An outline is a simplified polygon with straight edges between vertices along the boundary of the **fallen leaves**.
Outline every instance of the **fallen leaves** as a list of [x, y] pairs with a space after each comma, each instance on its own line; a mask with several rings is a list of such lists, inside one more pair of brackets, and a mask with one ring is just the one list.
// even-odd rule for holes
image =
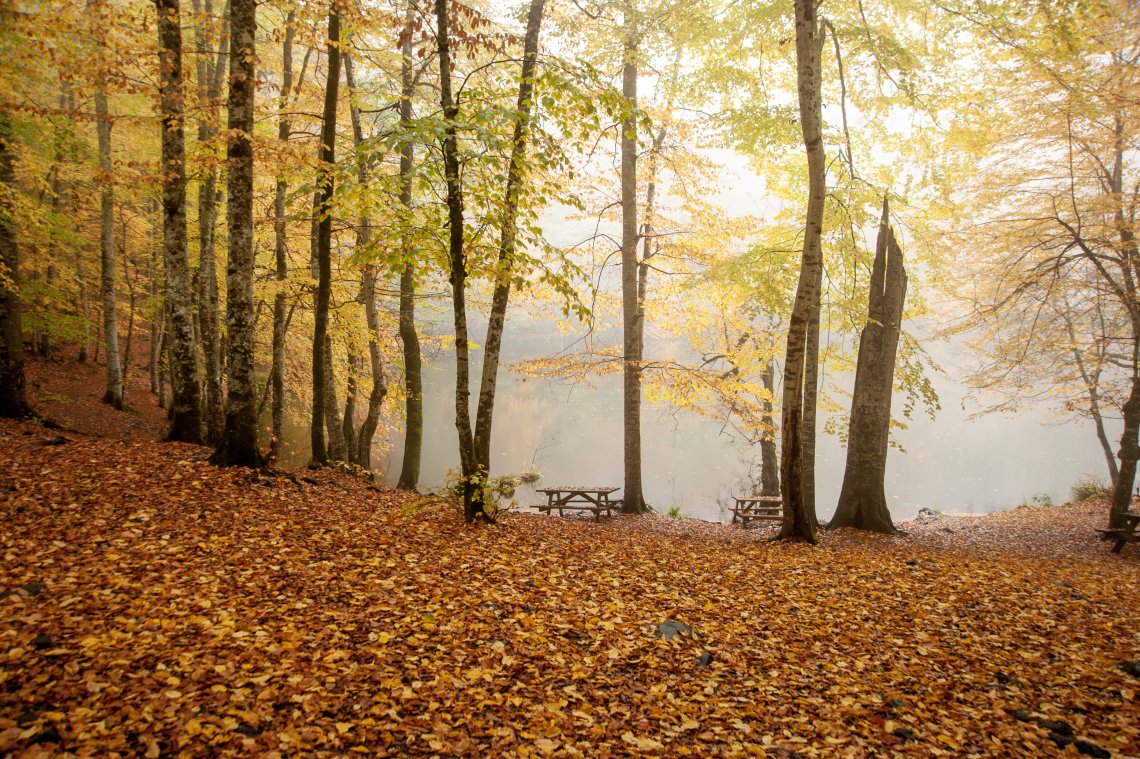
[[[1025, 756], [1098, 748], [1120, 755], [1139, 754], [1135, 612], [1140, 596], [1140, 551], [1113, 556], [1086, 526], [1084, 506], [1049, 509], [1047, 527], [1005, 533], [1015, 547], [1064, 529], [1065, 537], [1030, 552], [955, 540], [947, 533], [896, 538], [846, 532], [825, 535], [821, 547], [766, 543], [756, 531], [649, 517], [592, 522], [508, 514], [495, 527], [466, 527], [453, 507], [420, 496], [378, 491], [330, 470], [302, 479], [209, 467], [202, 448], [76, 439], [64, 446], [40, 447], [41, 428], [0, 422], [0, 518], [0, 753], [40, 749], [96, 754], [292, 754], [596, 756], [613, 755], [808, 755]], [[1001, 534], [980, 520], [969, 535]]]

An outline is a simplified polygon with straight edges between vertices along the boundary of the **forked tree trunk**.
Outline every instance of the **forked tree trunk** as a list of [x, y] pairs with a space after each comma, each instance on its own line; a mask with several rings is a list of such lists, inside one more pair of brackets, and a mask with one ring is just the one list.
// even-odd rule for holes
[[623, 37], [623, 90], [625, 113], [621, 122], [622, 288], [623, 335], [623, 445], [624, 473], [623, 512], [636, 514], [646, 511], [642, 486], [640, 409], [641, 405], [641, 377], [638, 285], [639, 273], [637, 254], [637, 123], [638, 31], [633, 0], [627, 0], [624, 8]]
[[521, 198], [526, 145], [529, 137], [535, 73], [538, 51], [538, 42], [545, 0], [532, 0], [528, 14], [511, 152], [504, 191], [504, 204], [496, 278], [486, 336], [474, 439], [476, 465], [482, 478], [490, 475], [490, 448], [495, 397], [501, 347], [512, 278], [514, 274], [518, 208]]
[[465, 521], [471, 522], [478, 518], [491, 521], [484, 502], [484, 479], [477, 467], [470, 413], [469, 394], [470, 369], [465, 297], [467, 271], [464, 244], [463, 198], [460, 177], [457, 136], [458, 107], [452, 93], [449, 23], [447, 11], [448, 0], [435, 0], [440, 78], [440, 99], [445, 125], [442, 145], [448, 214], [449, 279], [451, 283], [456, 357], [455, 420], [458, 433]]
[[253, 245], [253, 112], [256, 77], [255, 64], [256, 0], [231, 0], [230, 70], [228, 104], [228, 139], [227, 219], [229, 246], [227, 272], [227, 294], [228, 390], [226, 400], [225, 429], [222, 440], [211, 460], [220, 465], [261, 466], [263, 461], [257, 442], [257, 402], [254, 379], [254, 326], [253, 275], [255, 260]]
[[820, 64], [824, 33], [817, 20], [815, 0], [795, 0], [795, 11], [798, 97], [801, 126], [808, 162], [809, 193], [800, 274], [788, 331], [784, 376], [781, 468], [784, 517], [779, 538], [816, 542], [816, 517], [805, 495], [804, 447], [806, 364], [812, 322], [818, 323], [822, 266], [821, 238], [825, 193], [825, 158], [822, 139], [821, 79]]
[[[23, 418], [31, 413], [26, 397], [23, 338], [19, 285], [19, 253], [13, 210], [5, 202], [0, 208], [0, 292], [0, 327], [3, 333], [0, 343], [0, 416], [8, 418]], [[9, 115], [0, 110], [0, 183], [5, 189], [4, 197], [16, 197], [13, 147], [13, 132]]]
[[196, 443], [203, 441], [197, 356], [193, 324], [194, 318], [187, 246], [185, 148], [183, 122], [183, 78], [181, 24], [178, 0], [156, 0], [160, 79], [161, 142], [163, 187], [163, 250], [171, 324], [171, 366], [172, 388], [171, 424], [166, 435], [166, 440]]
[[884, 489], [894, 372], [907, 284], [902, 254], [889, 223], [887, 201], [885, 197], [870, 285], [868, 319], [861, 333], [849, 428], [846, 467], [837, 509], [828, 528], [850, 527], [890, 534], [897, 532], [891, 520]]
[[397, 488], [404, 490], [415, 490], [419, 480], [423, 434], [423, 402], [420, 346], [415, 321], [415, 263], [409, 242], [412, 210], [412, 174], [415, 155], [415, 144], [408, 134], [411, 127], [412, 111], [412, 99], [415, 89], [413, 70], [413, 25], [415, 17], [414, 4], [409, 1], [402, 35], [401, 68], [400, 130], [404, 138], [401, 150], [400, 167], [400, 204], [405, 217], [402, 227], [403, 241], [403, 266], [400, 277], [399, 328], [404, 362], [406, 409], [404, 452]]
[[325, 355], [328, 330], [328, 318], [331, 284], [331, 258], [332, 200], [335, 188], [333, 170], [335, 158], [336, 117], [340, 70], [340, 19], [335, 0], [330, 8], [328, 19], [328, 68], [319, 154], [320, 172], [314, 206], [316, 226], [316, 242], [315, 249], [318, 278], [318, 284], [315, 301], [312, 374], [313, 394], [311, 429], [312, 462], [316, 464], [326, 464], [329, 459], [329, 451], [326, 445], [326, 398], [329, 386]]

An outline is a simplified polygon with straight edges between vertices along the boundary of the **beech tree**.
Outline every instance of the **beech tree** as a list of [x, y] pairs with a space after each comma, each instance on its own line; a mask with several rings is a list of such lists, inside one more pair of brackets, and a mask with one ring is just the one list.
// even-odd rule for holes
[[171, 323], [171, 368], [173, 388], [170, 425], [167, 440], [197, 443], [202, 441], [198, 362], [193, 326], [193, 310], [187, 246], [186, 203], [186, 161], [183, 122], [183, 100], [181, 20], [178, 0], [156, 0], [159, 59], [163, 186], [163, 255], [167, 285], [166, 295]]
[[228, 237], [227, 294], [228, 386], [224, 435], [210, 460], [218, 465], [261, 467], [263, 460], [258, 444], [257, 404], [254, 380], [254, 321], [253, 276], [255, 260], [253, 244], [253, 112], [256, 75], [256, 0], [230, 0], [231, 18], [229, 91], [227, 100], [229, 137], [228, 141], [227, 216]]
[[[334, 386], [331, 374], [331, 360], [329, 356], [328, 318], [331, 283], [332, 202], [335, 189], [334, 171], [337, 106], [340, 72], [340, 16], [336, 1], [332, 1], [328, 16], [328, 65], [319, 156], [321, 166], [314, 208], [317, 225], [316, 253], [317, 257], [318, 279], [314, 308], [313, 359], [313, 397], [311, 421], [312, 462], [319, 464], [327, 463], [331, 455], [326, 443], [326, 433], [340, 434], [336, 424], [327, 424], [329, 394]], [[337, 458], [343, 458], [343, 439], [335, 451]]]
[[890, 225], [888, 203], [885, 196], [871, 278], [867, 320], [860, 336], [857, 367], [849, 427], [846, 467], [837, 508], [828, 528], [851, 527], [891, 534], [895, 533], [886, 500], [884, 486], [890, 427], [894, 374], [907, 281], [900, 249]]

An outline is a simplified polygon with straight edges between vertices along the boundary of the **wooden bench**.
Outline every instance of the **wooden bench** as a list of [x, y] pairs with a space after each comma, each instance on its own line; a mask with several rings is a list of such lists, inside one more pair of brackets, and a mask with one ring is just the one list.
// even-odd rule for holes
[[1140, 534], [1137, 534], [1137, 528], [1140, 524], [1140, 513], [1129, 512], [1122, 515], [1126, 526], [1116, 529], [1097, 529], [1104, 539], [1115, 539], [1111, 553], [1120, 553], [1126, 543], [1140, 541]]
[[734, 496], [735, 504], [732, 508], [733, 516], [732, 523], [741, 522], [742, 526], [747, 528], [750, 521], [779, 521], [783, 519], [782, 506], [782, 500], [780, 496]]
[[614, 487], [559, 486], [555, 487], [538, 489], [538, 492], [546, 494], [548, 499], [546, 503], [535, 506], [540, 512], [550, 514], [557, 510], [559, 516], [563, 516], [565, 511], [587, 511], [593, 513], [597, 520], [603, 515], [609, 516], [620, 509], [623, 503], [622, 499], [613, 499], [609, 496], [620, 488]]

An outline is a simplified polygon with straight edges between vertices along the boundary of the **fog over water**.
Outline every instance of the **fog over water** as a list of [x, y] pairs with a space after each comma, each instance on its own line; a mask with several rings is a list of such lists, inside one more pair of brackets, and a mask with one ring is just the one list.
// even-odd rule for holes
[[[1047, 411], [1030, 409], [1017, 415], [988, 415], [972, 420], [964, 408], [966, 388], [949, 376], [932, 377], [943, 407], [933, 422], [921, 411], [894, 437], [906, 452], [892, 449], [888, 459], [886, 492], [894, 520], [907, 520], [923, 507], [959, 513], [985, 513], [1012, 507], [1045, 495], [1059, 503], [1067, 500], [1070, 486], [1085, 472], [1104, 478], [1105, 465], [1090, 424], [1074, 422], [1057, 425]], [[493, 475], [517, 474], [533, 466], [544, 476], [540, 485], [622, 485], [623, 476], [621, 374], [593, 378], [591, 386], [521, 376], [501, 370], [492, 441]], [[727, 520], [731, 495], [748, 492], [750, 477], [758, 477], [759, 450], [733, 437], [723, 423], [643, 402], [643, 468], [645, 496], [659, 513], [678, 505], [685, 515], [708, 520]], [[457, 436], [454, 424], [454, 353], [441, 353], [425, 371], [425, 437], [421, 483], [428, 488], [443, 484], [448, 468], [457, 468]], [[552, 325], [520, 315], [508, 321], [503, 357], [505, 363], [557, 353], [571, 339], [560, 335]], [[835, 437], [820, 433], [817, 458], [818, 512], [826, 520], [835, 509], [845, 464], [845, 449]], [[398, 475], [402, 455], [400, 434], [379, 463], [392, 480]], [[948, 368], [956, 357], [945, 344], [930, 343], [927, 348], [937, 362]], [[515, 494], [521, 506], [537, 502], [529, 488]], [[472, 376], [477, 383], [481, 351], [475, 350]], [[472, 323], [472, 335], [483, 336], [486, 322]], [[850, 390], [854, 376], [832, 378]], [[893, 410], [900, 411], [903, 400], [896, 394]]]

